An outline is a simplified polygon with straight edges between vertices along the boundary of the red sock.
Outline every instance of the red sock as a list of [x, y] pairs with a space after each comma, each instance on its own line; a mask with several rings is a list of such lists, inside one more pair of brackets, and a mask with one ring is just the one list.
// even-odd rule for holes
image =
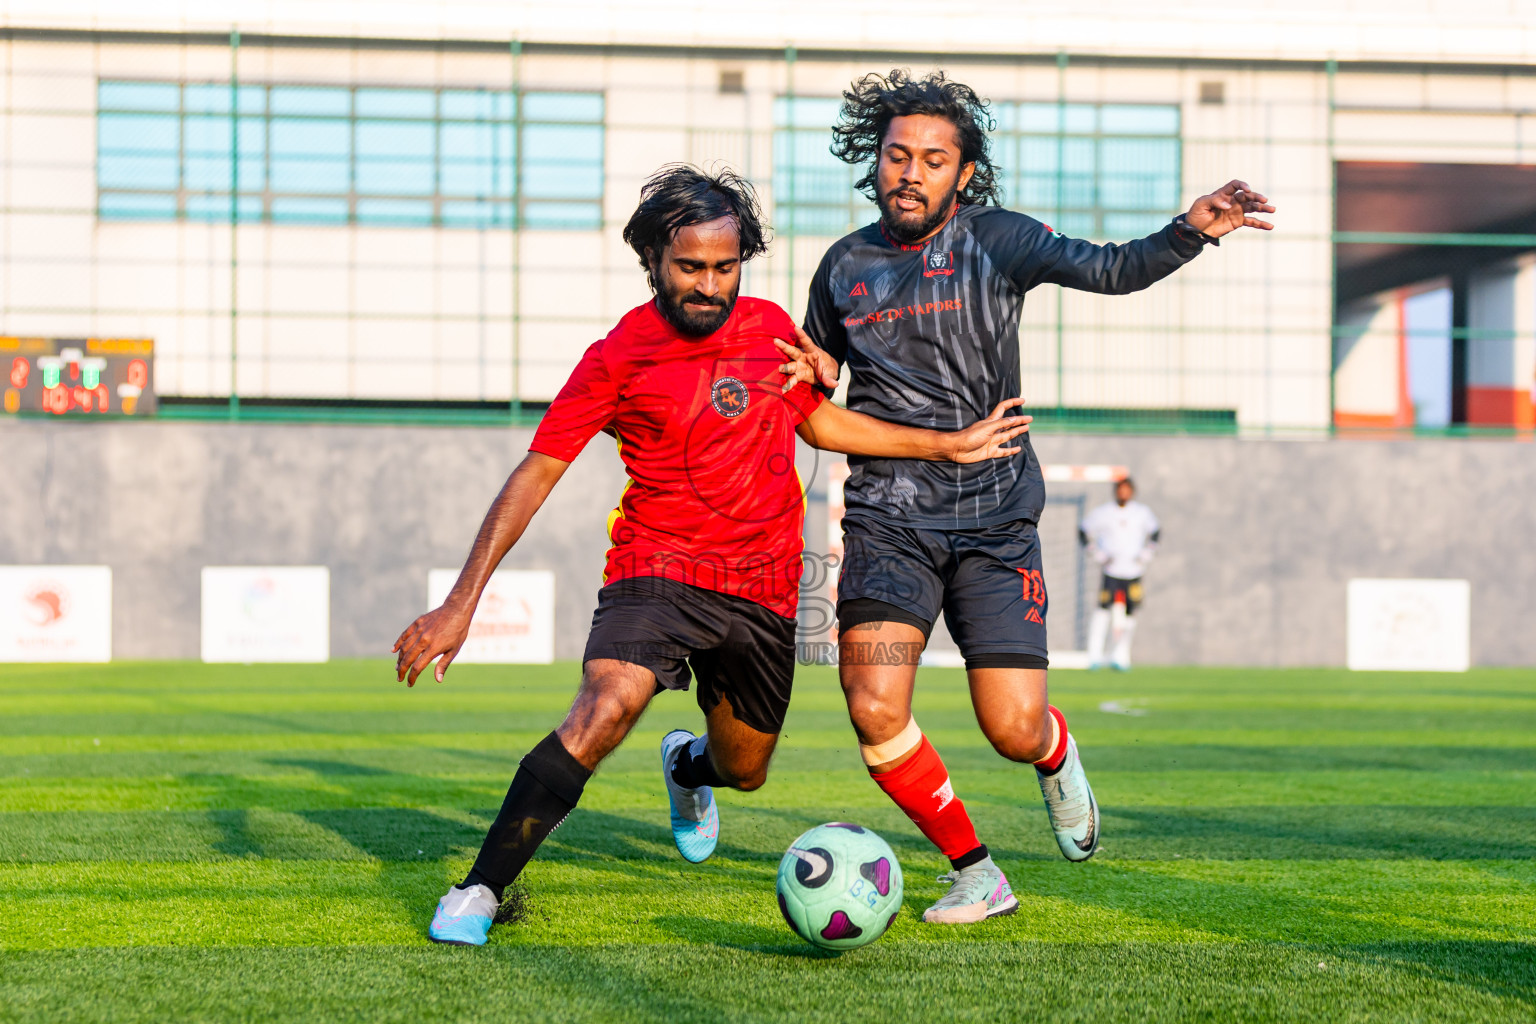
[[1035, 766], [1048, 774], [1060, 768], [1067, 752], [1068, 730], [1064, 715], [1055, 706], [1048, 706], [1048, 712], [1054, 718], [1059, 729], [1054, 747], [1046, 757], [1039, 761], [1035, 762]]
[[946, 767], [925, 736], [916, 753], [892, 771], [870, 774], [878, 786], [911, 818], [921, 831], [945, 856], [954, 861], [980, 848], [974, 827], [961, 801], [955, 796]]

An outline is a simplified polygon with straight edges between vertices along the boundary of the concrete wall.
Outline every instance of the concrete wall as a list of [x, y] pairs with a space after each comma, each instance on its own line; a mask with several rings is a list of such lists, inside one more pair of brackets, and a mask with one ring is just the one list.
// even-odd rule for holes
[[[0, 421], [0, 564], [105, 563], [114, 568], [114, 654], [120, 658], [194, 658], [198, 656], [199, 570], [206, 564], [326, 564], [332, 570], [332, 652], [336, 657], [384, 655], [398, 632], [423, 609], [427, 569], [460, 565], [486, 507], [529, 441], [527, 430], [180, 423]], [[1164, 524], [1162, 549], [1151, 570], [1136, 654], [1143, 663], [1290, 665], [1343, 664], [1345, 653], [1345, 582], [1355, 576], [1470, 578], [1472, 585], [1472, 652], [1474, 663], [1536, 665], [1536, 631], [1529, 628], [1528, 599], [1536, 558], [1529, 541], [1536, 516], [1536, 461], [1528, 444], [1496, 441], [1259, 441], [1230, 438], [1132, 438], [1041, 434], [1035, 443], [1043, 462], [1126, 464]], [[605, 520], [623, 481], [622, 469], [611, 446], [598, 441], [575, 463], [506, 565], [557, 571], [557, 655], [577, 658], [582, 648], [602, 568]], [[809, 537], [813, 551], [825, 540], [825, 457], [812, 473], [809, 452], [801, 471], [813, 484]]]

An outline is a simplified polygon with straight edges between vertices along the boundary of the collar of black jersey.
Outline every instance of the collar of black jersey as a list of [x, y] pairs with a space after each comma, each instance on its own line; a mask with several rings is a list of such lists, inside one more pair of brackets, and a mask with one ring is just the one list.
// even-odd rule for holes
[[957, 213], [960, 204], [957, 198], [953, 204], [948, 216], [933, 235], [921, 242], [914, 244], [901, 243], [893, 238], [886, 229], [882, 216], [877, 222], [882, 237], [892, 246], [902, 251], [911, 252], [922, 250], [944, 229]]

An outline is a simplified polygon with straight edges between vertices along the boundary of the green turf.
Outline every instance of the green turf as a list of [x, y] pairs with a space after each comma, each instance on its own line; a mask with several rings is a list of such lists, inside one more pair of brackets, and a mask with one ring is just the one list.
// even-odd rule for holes
[[[688, 697], [665, 694], [527, 871], [531, 917], [496, 929], [487, 949], [434, 948], [423, 934], [437, 896], [465, 870], [523, 752], [556, 723], [573, 689], [574, 667], [454, 667], [447, 684], [404, 689], [381, 662], [235, 668], [174, 663], [0, 668], [0, 1021], [390, 1020], [923, 1021], [1536, 1021], [1536, 675], [1489, 669], [1461, 675], [1376, 675], [1314, 670], [1141, 669], [1127, 676], [1056, 673], [1052, 698], [1067, 712], [1104, 811], [1102, 852], [1088, 865], [1068, 865], [1054, 850], [1031, 771], [1001, 762], [976, 731], [960, 671], [922, 670], [917, 716], [948, 761], [956, 787], [1022, 900], [1019, 915], [960, 930], [920, 926], [920, 911], [940, 893], [941, 859], [862, 773], [831, 669], [802, 668], [784, 742], [763, 791], [722, 795], [722, 844], [710, 863], [690, 867], [672, 850], [654, 749], [664, 730], [700, 721]], [[888, 936], [841, 957], [817, 952], [790, 935], [774, 906], [773, 877], [781, 850], [806, 826], [840, 818], [869, 824], [891, 840], [907, 872], [906, 908]]]

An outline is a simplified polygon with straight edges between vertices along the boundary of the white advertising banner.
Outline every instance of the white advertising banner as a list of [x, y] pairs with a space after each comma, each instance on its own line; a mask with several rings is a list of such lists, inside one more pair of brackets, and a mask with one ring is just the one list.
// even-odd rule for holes
[[108, 662], [111, 658], [111, 620], [112, 572], [107, 566], [44, 566], [0, 566], [0, 662]]
[[1351, 579], [1347, 591], [1347, 663], [1350, 670], [1379, 671], [1466, 671], [1470, 664], [1470, 586], [1467, 580], [1445, 579]]
[[292, 567], [204, 567], [202, 571], [201, 659], [205, 662], [232, 663], [283, 662], [326, 662], [329, 657], [329, 569], [322, 566]]
[[[482, 595], [471, 623], [469, 637], [455, 663], [499, 663], [548, 664], [554, 660], [554, 574], [550, 571], [501, 570], [493, 574]], [[460, 571], [453, 569], [435, 569], [428, 573], [428, 606], [437, 608], [448, 595]]]

